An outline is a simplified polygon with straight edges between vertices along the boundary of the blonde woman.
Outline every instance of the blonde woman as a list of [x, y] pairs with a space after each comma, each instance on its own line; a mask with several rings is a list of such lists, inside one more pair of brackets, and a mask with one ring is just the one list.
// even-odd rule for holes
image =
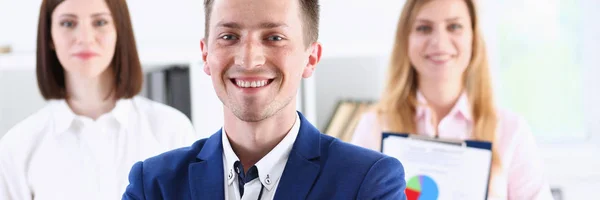
[[406, 0], [399, 22], [385, 90], [375, 111], [365, 114], [356, 129], [351, 143], [375, 150], [380, 150], [381, 136], [383, 131], [411, 133], [443, 138], [480, 140], [493, 142], [493, 168], [488, 195], [490, 199], [552, 199], [533, 137], [527, 124], [522, 117], [498, 108], [493, 103], [489, 69], [475, 6], [473, 0]]

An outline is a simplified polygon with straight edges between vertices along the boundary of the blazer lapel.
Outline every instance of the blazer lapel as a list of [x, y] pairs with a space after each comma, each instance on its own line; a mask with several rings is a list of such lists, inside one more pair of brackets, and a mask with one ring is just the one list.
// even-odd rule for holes
[[320, 132], [306, 120], [302, 114], [298, 112], [301, 120], [301, 125], [298, 136], [291, 151], [283, 173], [280, 181], [278, 185], [274, 199], [306, 199], [320, 171], [320, 163], [319, 159], [321, 150], [320, 149]]
[[222, 153], [221, 130], [220, 130], [207, 140], [197, 157], [198, 162], [191, 164], [188, 169], [191, 195], [193, 199], [201, 200], [208, 199], [216, 199], [214, 200], [224, 199], [224, 175]]

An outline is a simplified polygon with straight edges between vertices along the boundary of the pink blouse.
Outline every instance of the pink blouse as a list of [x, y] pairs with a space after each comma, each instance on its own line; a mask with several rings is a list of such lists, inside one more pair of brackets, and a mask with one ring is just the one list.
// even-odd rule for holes
[[[498, 171], [494, 171], [490, 183], [490, 190], [488, 194], [488, 199], [531, 200], [544, 199], [553, 200], [543, 169], [543, 165], [533, 136], [527, 123], [524, 118], [508, 111], [497, 109], [499, 122], [494, 146], [498, 148], [501, 161], [501, 166]], [[441, 119], [438, 126], [438, 134], [440, 138], [467, 139], [471, 138], [471, 133], [473, 126], [473, 119], [466, 94], [463, 93], [448, 115]], [[378, 122], [375, 112], [365, 113], [357, 126], [351, 142], [356, 145], [380, 151], [381, 137], [383, 129]], [[435, 128], [431, 123], [432, 111], [425, 106], [418, 106], [416, 115], [417, 133], [431, 136], [435, 136]], [[418, 101], [423, 105], [427, 104], [422, 94], [418, 93]]]

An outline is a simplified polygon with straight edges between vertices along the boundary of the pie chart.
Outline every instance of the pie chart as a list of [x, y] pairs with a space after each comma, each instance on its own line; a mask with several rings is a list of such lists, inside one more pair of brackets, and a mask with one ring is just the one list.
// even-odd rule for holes
[[437, 200], [439, 192], [438, 187], [435, 181], [431, 177], [424, 175], [419, 175], [413, 177], [409, 179], [405, 192], [408, 200]]

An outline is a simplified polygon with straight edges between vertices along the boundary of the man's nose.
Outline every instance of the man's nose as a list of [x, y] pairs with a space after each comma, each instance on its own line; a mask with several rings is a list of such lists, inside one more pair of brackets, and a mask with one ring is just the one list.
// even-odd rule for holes
[[254, 68], [262, 66], [265, 62], [264, 48], [262, 43], [258, 40], [248, 38], [241, 41], [242, 43], [240, 48], [235, 59], [235, 64], [241, 66], [245, 68]]

